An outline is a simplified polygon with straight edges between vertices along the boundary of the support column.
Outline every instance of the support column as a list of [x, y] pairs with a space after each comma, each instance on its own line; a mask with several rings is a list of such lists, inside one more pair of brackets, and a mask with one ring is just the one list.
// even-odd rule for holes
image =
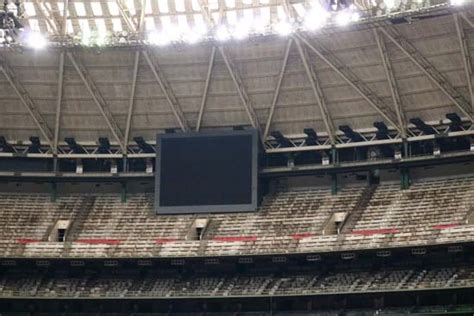
[[410, 178], [409, 169], [407, 168], [402, 168], [400, 169], [401, 177], [401, 189], [404, 190], [409, 189], [410, 185]]
[[51, 182], [50, 184], [50, 188], [51, 198], [50, 196], [51, 202], [56, 202], [57, 198], [57, 183], [55, 182]]
[[123, 203], [127, 202], [127, 182], [121, 182], [121, 202]]
[[331, 191], [332, 195], [336, 195], [338, 191], [338, 180], [337, 175], [338, 174], [334, 173], [332, 174], [331, 175]]
[[338, 163], [337, 150], [335, 147], [332, 147], [331, 150], [331, 157], [332, 161], [331, 162], [332, 164], [336, 164]]

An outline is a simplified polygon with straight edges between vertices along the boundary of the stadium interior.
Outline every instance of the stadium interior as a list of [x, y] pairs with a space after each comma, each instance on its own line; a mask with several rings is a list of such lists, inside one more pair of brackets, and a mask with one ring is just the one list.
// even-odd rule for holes
[[67, 316], [108, 315], [163, 316], [470, 315], [474, 313], [474, 19], [474, 0], [5, 0], [0, 13], [0, 316], [62, 315]]

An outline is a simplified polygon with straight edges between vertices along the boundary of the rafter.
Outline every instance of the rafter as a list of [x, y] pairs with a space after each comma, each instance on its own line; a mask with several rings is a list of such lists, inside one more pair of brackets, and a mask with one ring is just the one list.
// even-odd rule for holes
[[96, 86], [94, 81], [88, 72], [85, 66], [70, 52], [68, 52], [67, 55], [69, 59], [72, 63], [76, 71], [80, 77], [90, 94], [102, 115], [105, 121], [113, 135], [116, 140], [124, 152], [126, 150], [123, 146], [123, 134], [120, 128], [116, 122], [114, 118], [110, 109], [99, 91]]
[[461, 12], [459, 13], [462, 18], [467, 22], [465, 23], [468, 23], [471, 28], [474, 28], [474, 22], [473, 22], [469, 19], [465, 13], [466, 12]]
[[40, 0], [34, 0], [34, 5], [35, 3], [40, 17], [43, 18], [53, 32], [55, 34], [59, 34], [59, 24], [53, 16], [51, 11], [48, 10], [43, 4]]
[[198, 131], [200, 130], [206, 103], [207, 103], [207, 99], [210, 83], [212, 72], [212, 71], [214, 64], [216, 52], [216, 48], [217, 47], [213, 46], [211, 52], [205, 84], [200, 107], [197, 120], [196, 129], [194, 130]]
[[61, 34], [62, 36], [66, 36], [67, 34], [67, 26], [68, 14], [69, 0], [63, 0], [63, 11], [61, 27]]
[[56, 155], [58, 152], [58, 144], [61, 122], [61, 116], [62, 104], [63, 94], [64, 72], [64, 65], [65, 59], [64, 52], [61, 52], [59, 56], [58, 82], [58, 90], [56, 102], [55, 124], [54, 133], [54, 143], [53, 150]]
[[261, 130], [257, 115], [255, 111], [254, 107], [248, 95], [247, 90], [243, 83], [242, 79], [236, 67], [228, 56], [223, 47], [219, 46], [218, 48], [221, 55], [225, 63], [238, 92], [240, 98], [246, 111], [248, 117], [253, 128], [257, 129], [262, 135]]
[[454, 17], [457, 33], [458, 38], [461, 50], [467, 82], [470, 97], [471, 105], [471, 111], [474, 112], [474, 93], [472, 84], [474, 79], [473, 76], [473, 72], [470, 52], [468, 48], [467, 40], [465, 34], [463, 26], [462, 21], [456, 13]]
[[266, 122], [265, 129], [263, 135], [263, 140], [266, 140], [268, 135], [273, 118], [275, 108], [279, 98], [280, 94], [281, 87], [284, 75], [286, 71], [287, 64], [289, 56], [293, 42], [293, 38], [290, 38], [287, 43], [284, 56], [278, 77], [276, 86], [272, 100], [268, 117]]
[[381, 32], [392, 42], [437, 86], [471, 122], [474, 121], [471, 111], [471, 105], [453, 86], [413, 45], [393, 28], [387, 28], [380, 28]]
[[402, 128], [397, 123], [396, 115], [384, 101], [379, 97], [359, 78], [346, 66], [340, 61], [328, 50], [324, 47], [319, 42], [311, 43], [303, 36], [297, 32], [296, 36], [312, 51], [317, 55], [347, 82], [355, 90], [388, 122], [401, 133]]
[[20, 99], [22, 104], [24, 105], [43, 136], [52, 149], [54, 148], [53, 139], [53, 134], [47, 123], [41, 114], [37, 106], [28, 93], [24, 87], [15, 75], [12, 68], [4, 58], [0, 56], [0, 70], [4, 75], [11, 86]]
[[386, 77], [389, 84], [392, 99], [397, 117], [398, 123], [401, 128], [401, 134], [402, 138], [406, 138], [406, 118], [403, 109], [400, 96], [398, 90], [392, 67], [392, 64], [388, 56], [384, 40], [380, 35], [377, 29], [373, 29], [373, 31], [379, 52], [381, 56], [382, 61]]
[[295, 41], [302, 61], [309, 80], [314, 94], [319, 108], [320, 112], [322, 118], [331, 144], [335, 144], [335, 133], [334, 124], [325, 101], [325, 99], [313, 66], [308, 63], [308, 55], [305, 47], [303, 47], [297, 38]]
[[190, 129], [180, 105], [171, 88], [169, 84], [166, 80], [161, 70], [158, 65], [155, 61], [151, 59], [147, 51], [143, 51], [142, 53], [150, 68], [155, 78], [166, 98], [170, 107], [173, 112], [176, 119], [180, 127], [184, 131], [189, 131]]
[[136, 51], [135, 54], [133, 73], [132, 82], [131, 93], [129, 101], [129, 104], [126, 125], [124, 143], [123, 148], [127, 148], [129, 140], [129, 134], [130, 136], [132, 118], [133, 114], [133, 110], [135, 105], [135, 101], [136, 89], [138, 74], [140, 58], [140, 51]]
[[126, 4], [125, 4], [123, 0], [116, 0], [117, 5], [121, 16], [127, 27], [130, 32], [134, 32], [138, 30], [139, 29], [139, 25], [135, 22], [132, 16], [131, 16]]

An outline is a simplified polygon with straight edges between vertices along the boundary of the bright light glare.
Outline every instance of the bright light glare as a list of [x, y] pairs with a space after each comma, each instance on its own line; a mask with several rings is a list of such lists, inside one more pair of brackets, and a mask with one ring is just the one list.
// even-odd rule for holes
[[240, 22], [242, 23], [238, 23], [235, 28], [234, 34], [233, 34], [236, 39], [242, 39], [246, 38], [249, 34], [250, 28], [249, 29], [249, 24], [244, 22]]
[[358, 12], [354, 12], [353, 14], [352, 12], [351, 19], [354, 22], [356, 22], [360, 20], [360, 14]]
[[461, 5], [466, 1], [462, 0], [451, 0], [451, 4], [456, 6]]
[[151, 44], [153, 45], [162, 46], [166, 45], [170, 43], [170, 40], [165, 34], [158, 32], [153, 31], [155, 32], [150, 32], [147, 37], [147, 41]]
[[395, 0], [384, 0], [385, 6], [386, 4], [387, 9], [389, 9], [389, 10], [395, 7]]
[[217, 40], [221, 41], [225, 41], [229, 39], [230, 38], [230, 34], [226, 26], [220, 26], [216, 31], [216, 36]]
[[37, 32], [31, 32], [31, 33], [27, 35], [26, 42], [27, 40], [27, 45], [35, 49], [42, 49], [47, 46], [47, 41], [46, 39], [41, 33]]
[[276, 32], [282, 36], [286, 36], [292, 33], [292, 25], [286, 21], [278, 23], [275, 27]]
[[314, 8], [306, 14], [304, 21], [304, 24], [306, 28], [310, 30], [314, 30], [319, 28], [323, 26], [326, 22], [328, 17], [328, 13], [321, 7], [320, 8], [319, 6]]
[[345, 26], [349, 24], [351, 22], [352, 18], [350, 12], [340, 12], [336, 17], [336, 21], [337, 25], [341, 26]]

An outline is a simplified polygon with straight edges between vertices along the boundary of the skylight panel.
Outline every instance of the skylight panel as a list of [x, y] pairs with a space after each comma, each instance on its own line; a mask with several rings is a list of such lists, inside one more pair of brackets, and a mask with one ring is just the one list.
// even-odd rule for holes
[[31, 2], [28, 2], [24, 3], [24, 8], [27, 16], [35, 16], [36, 14], [36, 10], [34, 5], [35, 4]]
[[192, 9], [195, 11], [201, 11], [199, 3], [199, 0], [192, 0]]
[[260, 2], [259, 0], [260, 4], [268, 4], [271, 2], [268, 0], [260, 0]]
[[184, 0], [176, 0], [174, 1], [175, 3], [176, 11], [179, 12], [185, 12], [185, 5]]
[[128, 9], [131, 15], [136, 15], [136, 10], [134, 0], [127, 0], [126, 3]]
[[86, 11], [85, 8], [84, 3], [80, 2], [74, 2], [75, 9], [78, 16], [84, 16], [86, 15]]
[[306, 11], [302, 3], [296, 3], [298, 4], [294, 4], [293, 7], [296, 12], [299, 15], [297, 16], [304, 17], [306, 12]]
[[72, 20], [67, 20], [66, 26], [66, 30], [67, 34], [72, 34], [74, 33], [74, 29], [73, 25]]
[[[58, 2], [56, 3], [58, 8], [59, 14], [61, 16], [63, 16], [64, 12], [64, 2]], [[69, 9], [67, 12], [67, 16], [69, 16]]]
[[264, 7], [260, 8], [260, 13], [259, 20], [262, 25], [266, 25], [270, 24], [271, 20], [271, 11], [270, 7]]
[[195, 26], [203, 27], [207, 24], [204, 21], [204, 19], [202, 15], [203, 14], [194, 14], [194, 22]]
[[283, 6], [279, 5], [278, 7], [277, 5], [277, 15], [279, 20], [282, 21], [286, 20], [287, 18], [286, 14], [284, 10]]
[[101, 3], [97, 2], [91, 2], [91, 6], [93, 14], [96, 16], [102, 16], [103, 14], [102, 10]]
[[87, 19], [80, 19], [78, 20], [80, 29], [83, 34], [90, 34], [90, 28], [89, 23]]
[[253, 2], [253, 0], [242, 0], [242, 3], [247, 5], [251, 5]]
[[46, 16], [50, 16], [50, 12], [52, 12], [52, 10], [51, 3], [47, 2], [43, 3], [43, 5], [46, 9], [44, 13]]
[[219, 9], [219, 7], [218, 0], [210, 0], [208, 1], [209, 7], [211, 10], [215, 10]]
[[153, 13], [153, 9], [151, 4], [151, 0], [146, 0], [145, 3], [145, 14], [151, 14]]
[[34, 31], [40, 31], [39, 27], [39, 23], [37, 19], [28, 19], [29, 25], [31, 30]]
[[171, 29], [173, 27], [172, 25], [170, 16], [162, 16], [161, 19], [161, 23], [163, 27], [164, 30], [169, 29]]
[[113, 18], [111, 19], [112, 23], [113, 31], [115, 32], [119, 32], [123, 31], [122, 22], [120, 18]]
[[180, 15], [178, 16], [177, 17], [178, 21], [178, 25], [179, 29], [185, 31], [185, 30], [189, 30], [189, 25], [187, 20], [186, 15]]
[[105, 23], [104, 19], [100, 18], [101, 19], [95, 19], [95, 23], [97, 28], [98, 33], [101, 35], [105, 35], [107, 32], [106, 24]]
[[252, 24], [254, 20], [254, 14], [253, 9], [247, 9], [243, 10], [243, 20], [245, 23]]
[[145, 17], [145, 29], [148, 31], [154, 30], [155, 28], [155, 22], [153, 17]]
[[107, 2], [108, 7], [110, 14], [114, 16], [118, 16], [119, 14], [119, 9], [117, 4], [114, 0], [114, 2], [109, 2], [111, 1]]
[[235, 0], [225, 0], [225, 4], [227, 8], [235, 8]]
[[169, 12], [168, 1], [169, 0], [158, 0], [159, 11], [162, 13], [167, 13]]
[[237, 12], [234, 10], [230, 11], [227, 11], [226, 13], [227, 21], [229, 25], [236, 25], [237, 23]]

